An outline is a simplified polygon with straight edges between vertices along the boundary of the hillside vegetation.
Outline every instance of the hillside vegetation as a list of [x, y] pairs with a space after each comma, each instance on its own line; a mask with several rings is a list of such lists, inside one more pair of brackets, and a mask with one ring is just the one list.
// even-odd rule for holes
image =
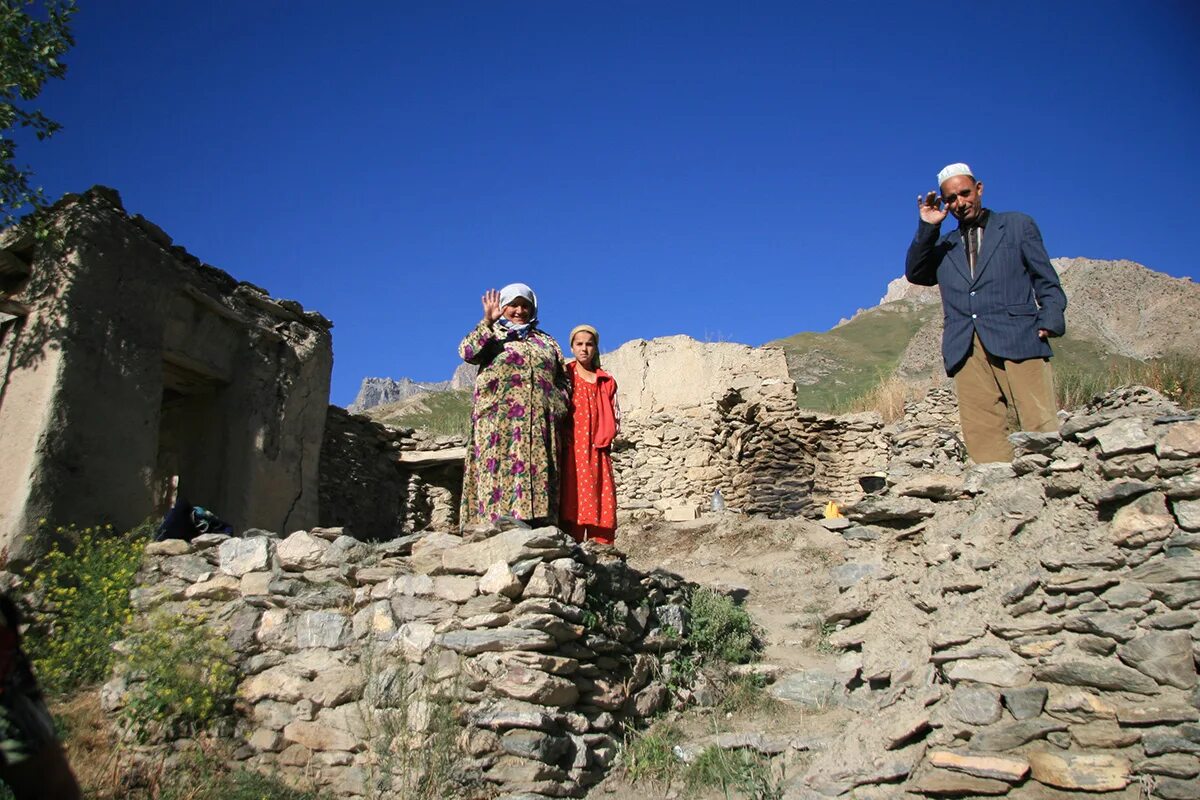
[[[1152, 271], [1134, 262], [1079, 259], [1055, 259], [1068, 300], [1068, 335], [1054, 341], [1056, 379], [1062, 407], [1073, 407], [1106, 390], [1122, 384], [1139, 383], [1153, 387], [1188, 407], [1198, 404], [1196, 379], [1200, 366], [1200, 285]], [[833, 413], [880, 407], [881, 395], [920, 393], [931, 383], [945, 379], [940, 353], [941, 309], [936, 288], [910, 286], [894, 281], [880, 305], [860, 311], [851, 319], [825, 332], [803, 332], [767, 344], [785, 351], [790, 374], [796, 382], [799, 407]]]
[[381, 423], [395, 427], [420, 428], [442, 435], [466, 435], [469, 429], [471, 405], [471, 393], [462, 389], [423, 393], [398, 402], [385, 404], [366, 409], [362, 413]]

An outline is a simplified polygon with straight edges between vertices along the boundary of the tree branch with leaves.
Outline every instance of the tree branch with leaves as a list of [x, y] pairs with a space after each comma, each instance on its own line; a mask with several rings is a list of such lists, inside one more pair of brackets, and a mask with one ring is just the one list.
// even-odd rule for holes
[[75, 44], [70, 29], [71, 19], [76, 10], [75, 0], [0, 0], [0, 210], [4, 225], [11, 224], [19, 211], [27, 207], [39, 207], [44, 201], [42, 190], [31, 185], [32, 169], [16, 165], [16, 144], [11, 134], [17, 127], [31, 129], [38, 139], [43, 141], [62, 127], [30, 104], [36, 99], [47, 81], [65, 77], [66, 65], [59, 59]]

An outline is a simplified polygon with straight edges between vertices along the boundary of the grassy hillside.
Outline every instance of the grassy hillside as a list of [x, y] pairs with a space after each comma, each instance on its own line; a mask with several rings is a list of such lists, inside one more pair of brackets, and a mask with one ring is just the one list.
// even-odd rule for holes
[[437, 434], [448, 435], [466, 435], [469, 429], [471, 406], [471, 393], [467, 391], [451, 390], [439, 392], [425, 393], [399, 402], [373, 407], [362, 413], [382, 423], [396, 427], [423, 428]]
[[[899, 301], [865, 311], [846, 324], [824, 333], [804, 332], [770, 344], [786, 351], [789, 369], [797, 384], [797, 402], [801, 408], [836, 413], [874, 408], [880, 404], [880, 388], [889, 382], [909, 341], [933, 313], [940, 313], [940, 307]], [[1189, 408], [1200, 402], [1200, 360], [1177, 355], [1146, 362], [1110, 353], [1096, 342], [1068, 335], [1053, 341], [1056, 383], [1062, 407], [1075, 407], [1087, 402], [1093, 396], [1125, 383], [1140, 383], [1155, 388]], [[939, 357], [936, 372], [927, 377], [938, 378], [942, 375]], [[918, 381], [913, 383], [913, 394], [924, 392]], [[898, 387], [890, 385], [885, 394], [895, 395]]]
[[869, 391], [894, 371], [905, 348], [919, 328], [935, 313], [940, 313], [940, 307], [901, 301], [867, 310], [849, 322], [824, 333], [804, 332], [769, 344], [785, 350], [790, 373], [797, 383], [797, 398], [799, 407], [823, 411], [840, 410]]

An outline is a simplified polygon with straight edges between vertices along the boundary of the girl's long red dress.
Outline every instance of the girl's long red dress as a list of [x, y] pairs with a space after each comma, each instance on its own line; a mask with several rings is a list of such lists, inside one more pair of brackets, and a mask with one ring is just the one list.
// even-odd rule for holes
[[567, 364], [567, 373], [572, 385], [573, 405], [570, 430], [565, 438], [566, 450], [563, 467], [560, 518], [564, 530], [578, 541], [592, 540], [605, 544], [613, 544], [616, 525], [616, 499], [610, 450], [611, 434], [606, 435], [604, 428], [613, 424], [615, 407], [615, 381], [605, 372], [598, 370], [596, 383], [587, 382], [575, 372], [575, 362]]

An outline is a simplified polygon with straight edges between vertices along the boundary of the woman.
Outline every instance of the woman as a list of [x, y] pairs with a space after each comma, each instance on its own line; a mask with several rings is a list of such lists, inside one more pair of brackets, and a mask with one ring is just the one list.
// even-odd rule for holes
[[616, 499], [610, 448], [619, 428], [619, 409], [616, 398], [616, 383], [612, 376], [599, 367], [599, 336], [597, 330], [590, 325], [579, 325], [570, 332], [570, 346], [575, 359], [567, 363], [567, 378], [571, 388], [573, 407], [566, 434], [562, 489], [561, 516], [564, 529], [578, 541], [594, 541], [601, 544], [613, 545], [616, 525]]
[[537, 295], [525, 284], [513, 283], [498, 291], [490, 289], [482, 297], [484, 318], [462, 341], [458, 350], [465, 361], [479, 366], [473, 401], [471, 438], [468, 444], [459, 525], [487, 524], [505, 515], [534, 524], [556, 524], [558, 515], [559, 474], [556, 462], [559, 422], [566, 412], [566, 383], [562, 353], [554, 338], [537, 328]]

